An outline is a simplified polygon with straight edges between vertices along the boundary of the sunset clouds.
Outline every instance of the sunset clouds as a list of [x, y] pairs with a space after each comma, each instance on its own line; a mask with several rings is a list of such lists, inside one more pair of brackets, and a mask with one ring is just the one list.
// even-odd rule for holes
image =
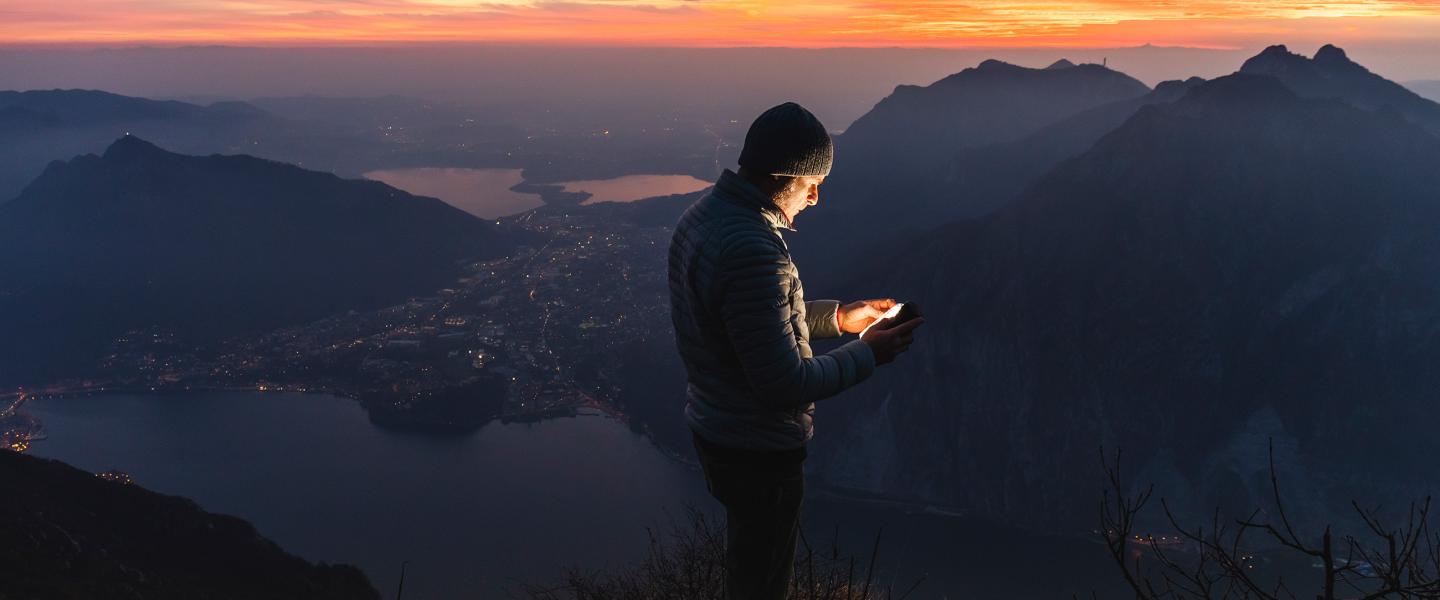
[[7, 0], [0, 8], [0, 43], [321, 44], [361, 44], [391, 42], [488, 42], [570, 44], [698, 46], [999, 46], [1030, 45], [1105, 46], [1142, 44], [1241, 47], [1276, 39], [1333, 41], [1343, 43], [1435, 43], [1440, 29], [1440, 0], [1265, 1], [1097, 0], [1062, 2], [1051, 0], [840, 0], [831, 2], [744, 0], [592, 0], [479, 2], [459, 0], [63, 0]]

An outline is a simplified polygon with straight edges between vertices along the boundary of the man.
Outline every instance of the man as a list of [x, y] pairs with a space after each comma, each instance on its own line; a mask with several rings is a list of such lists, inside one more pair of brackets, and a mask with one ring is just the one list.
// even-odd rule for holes
[[689, 208], [677, 224], [669, 252], [669, 285], [678, 349], [686, 365], [688, 382], [686, 415], [710, 493], [725, 506], [727, 514], [726, 593], [731, 600], [784, 599], [790, 586], [803, 488], [803, 463], [812, 430], [813, 403], [856, 385], [908, 348], [921, 318], [896, 325], [879, 323], [862, 337], [815, 357], [808, 341], [862, 331], [895, 304], [893, 300], [866, 300], [843, 305], [833, 300], [804, 301], [799, 276], [780, 231], [792, 228], [797, 214], [818, 202], [818, 187], [832, 167], [833, 144], [826, 130], [810, 112], [791, 102], [765, 111], [749, 128], [739, 160], [740, 172], [724, 171], [712, 191]]

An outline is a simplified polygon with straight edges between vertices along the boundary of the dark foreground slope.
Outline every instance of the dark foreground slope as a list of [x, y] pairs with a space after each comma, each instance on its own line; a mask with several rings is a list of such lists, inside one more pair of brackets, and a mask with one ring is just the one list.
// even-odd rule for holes
[[241, 519], [207, 513], [187, 499], [150, 492], [140, 487], [104, 480], [59, 462], [0, 450], [0, 564], [0, 599], [197, 599], [220, 600], [261, 599], [376, 599], [381, 598], [358, 569], [341, 565], [313, 564], [287, 553]]
[[375, 181], [351, 180], [246, 156], [187, 156], [170, 153], [133, 137], [123, 137], [100, 156], [88, 155], [53, 164], [16, 199], [0, 207], [0, 340], [0, 381], [25, 383], [92, 367], [109, 343], [127, 331], [156, 329], [177, 335], [182, 344], [203, 343], [220, 337], [305, 321], [340, 312], [376, 308], [443, 288], [459, 273], [458, 259], [496, 256], [506, 248], [493, 222], [481, 220], [432, 198], [415, 197]]
[[1436, 484], [1435, 391], [1440, 381], [1440, 255], [1440, 141], [1395, 114], [1366, 112], [1335, 100], [1303, 100], [1272, 78], [1236, 75], [1200, 85], [1174, 104], [1146, 107], [1083, 155], [1062, 165], [1014, 203], [986, 219], [946, 227], [857, 274], [854, 295], [884, 291], [925, 306], [929, 323], [908, 356], [844, 398], [820, 407], [813, 455], [818, 472], [831, 484], [953, 506], [1014, 523], [1078, 528], [1093, 524], [1098, 485], [1098, 449], [1123, 447], [1179, 509], [1202, 515], [1214, 504], [1238, 511], [1262, 505], [1269, 492], [1265, 461], [1266, 438], [1275, 437], [1297, 513], [1319, 517], [1346, 511], [1348, 498], [1380, 500], [1421, 496]]

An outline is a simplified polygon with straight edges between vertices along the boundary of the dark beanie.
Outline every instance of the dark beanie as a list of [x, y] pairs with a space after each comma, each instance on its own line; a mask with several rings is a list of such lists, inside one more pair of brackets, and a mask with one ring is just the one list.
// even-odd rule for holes
[[833, 142], [824, 127], [812, 113], [794, 102], [786, 102], [765, 111], [750, 125], [739, 160], [739, 166], [764, 174], [790, 176], [825, 176], [829, 174], [833, 160]]

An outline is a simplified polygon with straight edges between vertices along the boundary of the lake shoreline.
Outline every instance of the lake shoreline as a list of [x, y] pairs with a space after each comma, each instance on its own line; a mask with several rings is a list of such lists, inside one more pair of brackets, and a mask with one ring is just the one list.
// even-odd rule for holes
[[610, 202], [632, 202], [656, 197], [695, 192], [713, 184], [688, 174], [625, 174], [603, 179], [588, 179], [564, 181], [535, 180], [525, 179], [523, 169], [510, 168], [424, 167], [403, 167], [371, 170], [361, 174], [364, 178], [384, 183], [418, 196], [434, 197], [478, 217], [492, 220], [516, 215], [544, 206], [587, 206]]

